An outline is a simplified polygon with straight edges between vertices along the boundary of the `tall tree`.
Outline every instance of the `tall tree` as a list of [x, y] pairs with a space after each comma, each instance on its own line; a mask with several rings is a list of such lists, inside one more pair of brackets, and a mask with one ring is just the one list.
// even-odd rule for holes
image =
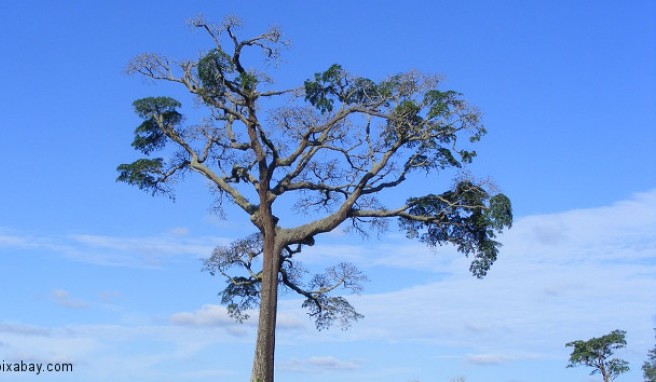
[[642, 367], [644, 379], [644, 382], [656, 382], [656, 343], [653, 348], [648, 352], [648, 361], [645, 361]]
[[[338, 285], [358, 291], [362, 274], [349, 264], [340, 264], [304, 283], [295, 256], [305, 246], [313, 244], [317, 235], [332, 231], [347, 221], [359, 232], [371, 227], [385, 229], [387, 220], [395, 218], [409, 238], [416, 238], [430, 246], [450, 244], [473, 259], [469, 270], [477, 277], [484, 277], [499, 254], [495, 235], [511, 225], [512, 216], [509, 198], [468, 177], [457, 177], [451, 190], [412, 197], [388, 209], [379, 198], [380, 193], [403, 184], [411, 174], [461, 168], [477, 155], [462, 145], [462, 139], [475, 142], [486, 133], [476, 109], [468, 105], [457, 91], [438, 89], [439, 79], [413, 71], [396, 75], [378, 82], [349, 74], [337, 64], [315, 75], [298, 88], [276, 89], [268, 75], [246, 65], [244, 52], [249, 49], [261, 50], [267, 59], [275, 59], [283, 42], [277, 28], [247, 40], [238, 38], [239, 22], [231, 17], [218, 26], [199, 18], [191, 23], [211, 36], [213, 46], [196, 59], [175, 62], [159, 55], [144, 54], [132, 59], [127, 72], [141, 74], [148, 79], [177, 83], [193, 95], [209, 110], [209, 117], [196, 124], [185, 123], [178, 100], [168, 97], [150, 97], [134, 101], [135, 112], [144, 120], [136, 129], [132, 146], [147, 156], [119, 167], [119, 180], [156, 194], [172, 194], [172, 183], [191, 171], [207, 179], [222, 201], [226, 199], [248, 214], [257, 233], [224, 248], [218, 248], [206, 265], [208, 270], [226, 276], [228, 284], [222, 295], [231, 313], [240, 320], [249, 309], [259, 304], [259, 319], [251, 382], [272, 382], [274, 377], [275, 331], [279, 284], [305, 296], [305, 304], [321, 329], [336, 319], [345, 324], [360, 317], [344, 298], [328, 296]], [[282, 196], [287, 201], [294, 200], [297, 208], [308, 213], [308, 222], [288, 228], [278, 218]], [[169, 159], [149, 156], [169, 147]], [[232, 273], [234, 266], [242, 272]]]
[[587, 341], [579, 340], [567, 343], [565, 347], [573, 347], [567, 367], [573, 367], [583, 365], [594, 368], [590, 375], [601, 373], [604, 382], [612, 381], [625, 372], [629, 371], [628, 361], [616, 358], [609, 359], [615, 350], [626, 347], [625, 331], [620, 330], [615, 330], [608, 334], [598, 338], [593, 338]]

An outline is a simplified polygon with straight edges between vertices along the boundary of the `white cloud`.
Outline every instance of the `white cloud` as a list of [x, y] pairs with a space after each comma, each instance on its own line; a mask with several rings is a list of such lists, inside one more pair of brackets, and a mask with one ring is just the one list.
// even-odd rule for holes
[[[212, 349], [212, 354], [221, 354], [226, 348], [237, 349], [242, 341], [250, 350], [252, 339], [239, 340], [222, 330], [211, 327], [188, 328], [183, 326], [150, 324], [133, 326], [117, 325], [73, 325], [57, 327], [43, 327], [4, 323], [0, 327], [2, 334], [4, 360], [20, 360], [38, 362], [72, 362], [77, 369], [72, 380], [78, 381], [91, 380], [98, 381], [133, 380], [137, 374], [140, 380], [158, 381], [175, 380], [210, 380], [210, 376], [229, 376], [235, 373], [229, 369], [230, 363], [222, 362], [213, 363], [217, 368], [211, 370], [194, 368], [193, 364], [198, 357], [212, 356], [208, 354], [207, 349]], [[186, 365], [188, 367], [178, 367], [175, 374], [169, 374], [166, 370], [169, 364]], [[117, 365], [109, 369], [107, 365]]]
[[[631, 351], [626, 358], [633, 364], [641, 364], [647, 349], [653, 347], [653, 329], [656, 321], [656, 190], [606, 207], [519, 218], [512, 229], [500, 238], [504, 244], [498, 261], [484, 280], [477, 280], [468, 273], [468, 260], [445, 247], [437, 253], [406, 239], [390, 240], [390, 235], [379, 243], [360, 247], [341, 244], [335, 252], [330, 245], [316, 245], [314, 255], [348, 256], [365, 271], [372, 266], [389, 271], [390, 278], [402, 275], [405, 270], [422, 271], [429, 275], [438, 272], [447, 276], [388, 292], [349, 297], [355, 308], [366, 316], [345, 333], [335, 330], [316, 332], [297, 299], [281, 301], [278, 319], [280, 329], [291, 329], [278, 337], [278, 345], [286, 349], [312, 346], [314, 350], [356, 342], [363, 347], [380, 343], [402, 343], [435, 352], [434, 359], [443, 353], [455, 357], [453, 361], [471, 367], [534, 360], [566, 360], [565, 342], [602, 335], [616, 328], [627, 330]], [[47, 328], [15, 323], [0, 323], [4, 354], [22, 354], [48, 359], [55, 356], [88, 364], [93, 371], [100, 373], [102, 364], [122, 364], [124, 374], [154, 370], [171, 361], [183, 362], [215, 351], [223, 357], [252, 355], [257, 313], [245, 324], [236, 324], [222, 306], [207, 304], [195, 310], [172, 313], [166, 325], [94, 325]], [[74, 240], [35, 240], [30, 243], [65, 253], [69, 249], [124, 255], [131, 258], [128, 264], [145, 264], [139, 257], [139, 250], [164, 250], [160, 262], [176, 256], [196, 257], [202, 248], [212, 246], [210, 239], [179, 238], [163, 235], [163, 242], [137, 240], [85, 235]], [[299, 373], [322, 373], [359, 370], [357, 374], [375, 372], [364, 367], [379, 362], [364, 352], [345, 359], [326, 356], [295, 355], [279, 363], [279, 371]], [[183, 380], [223, 374], [226, 379], [234, 366], [226, 361], [215, 369], [203, 369]], [[53, 298], [71, 299], [67, 291], [53, 291]], [[0, 246], [16, 245], [22, 241], [6, 239]], [[397, 367], [410, 364], [399, 353]], [[145, 349], [143, 353], [125, 354], [125, 349]], [[179, 246], [165, 252], [162, 242]], [[243, 346], [241, 354], [233, 349]]]
[[525, 360], [532, 360], [545, 358], [543, 354], [534, 354], [530, 353], [518, 354], [485, 353], [484, 353], [479, 354], [468, 354], [464, 356], [464, 360], [466, 363], [478, 365], [497, 365], [504, 364], [516, 361]]
[[465, 356], [465, 360], [470, 363], [482, 365], [494, 365], [506, 363], [512, 359], [507, 356], [500, 354], [470, 354]]
[[[204, 258], [209, 256], [216, 245], [223, 243], [226, 239], [212, 238], [186, 238], [177, 234], [154, 237], [125, 238], [83, 234], [69, 236], [70, 241], [76, 249], [68, 254], [75, 259], [110, 265], [130, 265], [159, 266], [168, 259], [180, 256], [187, 257]], [[89, 255], [85, 254], [78, 250], [79, 247], [90, 249]]]
[[0, 330], [3, 334], [3, 340], [5, 344], [5, 359], [22, 360], [29, 362], [77, 362], [98, 348], [98, 339], [77, 337], [68, 327], [47, 327], [21, 324], [1, 323]]
[[117, 299], [121, 297], [122, 295], [120, 292], [116, 291], [102, 291], [98, 294], [102, 302], [106, 303], [110, 303]]
[[228, 243], [229, 239], [217, 237], [188, 237], [184, 228], [173, 228], [170, 233], [157, 236], [141, 237], [117, 237], [88, 234], [77, 234], [59, 237], [38, 236], [4, 231], [0, 231], [0, 250], [4, 248], [23, 249], [38, 249], [63, 255], [70, 260], [107, 266], [148, 267], [160, 267], [164, 264], [178, 258], [207, 258], [216, 246]]
[[88, 303], [82, 300], [71, 297], [68, 291], [61, 289], [56, 289], [51, 292], [51, 297], [57, 305], [68, 308], [75, 308], [75, 309], [88, 307]]
[[317, 373], [335, 371], [352, 371], [360, 368], [360, 363], [356, 361], [344, 361], [332, 356], [312, 356], [306, 359], [292, 359], [281, 363], [278, 368], [279, 370], [284, 372], [305, 373]]
[[231, 326], [236, 324], [234, 318], [230, 317], [225, 307], [217, 305], [205, 304], [198, 310], [194, 312], [181, 312], [173, 314], [170, 318], [171, 323], [176, 325], [193, 326]]
[[[277, 314], [277, 328], [284, 330], [304, 330], [308, 329], [307, 320], [302, 320], [298, 314], [290, 313], [282, 311]], [[309, 330], [315, 330], [313, 328]]]
[[[194, 312], [182, 312], [174, 313], [170, 318], [170, 322], [175, 325], [195, 327], [226, 327], [230, 333], [237, 335], [244, 335], [251, 332], [250, 328], [257, 325], [258, 312], [255, 310], [248, 311], [249, 318], [242, 323], [238, 323], [229, 314], [227, 310], [224, 306], [211, 304], [205, 304], [198, 310]], [[281, 311], [277, 316], [277, 328], [280, 330], [303, 329], [308, 326], [295, 314]]]
[[[509, 362], [518, 359], [507, 355], [529, 353], [536, 357], [549, 358], [566, 355], [563, 344], [572, 340], [602, 335], [616, 328], [627, 330], [629, 339], [651, 338], [656, 302], [656, 190], [610, 206], [546, 215], [538, 215], [517, 219], [513, 228], [499, 239], [504, 243], [499, 259], [485, 279], [475, 279], [468, 272], [468, 259], [453, 253], [442, 253], [437, 256], [428, 249], [406, 242], [396, 245], [387, 241], [372, 249], [389, 248], [372, 257], [369, 262], [390, 268], [393, 274], [405, 265], [409, 269], [447, 273], [438, 281], [415, 285], [391, 292], [350, 297], [352, 305], [366, 317], [344, 334], [324, 333], [298, 333], [304, 341], [354, 341], [363, 340], [415, 342], [468, 349], [470, 362], [494, 361], [488, 354], [505, 354]], [[431, 267], [428, 263], [431, 259], [437, 264]], [[364, 260], [361, 267], [367, 272]], [[328, 247], [321, 252], [331, 252]]]
[[181, 236], [187, 236], [190, 232], [190, 230], [188, 228], [184, 227], [177, 227], [170, 229], [169, 232], [174, 235]]
[[5, 247], [30, 247], [29, 240], [25, 237], [7, 234], [0, 234], [0, 246]]
[[17, 323], [0, 323], [0, 333], [4, 333], [25, 336], [50, 336], [50, 331], [44, 328], [36, 326]]

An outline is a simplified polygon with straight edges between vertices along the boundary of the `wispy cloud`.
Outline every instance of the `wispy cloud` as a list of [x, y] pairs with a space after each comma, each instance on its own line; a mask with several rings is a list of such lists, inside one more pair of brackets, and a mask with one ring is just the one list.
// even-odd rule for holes
[[99, 294], [100, 300], [104, 303], [111, 303], [122, 296], [121, 292], [115, 291], [101, 291]]
[[[69, 235], [68, 240], [73, 250], [66, 254], [75, 259], [109, 265], [126, 265], [159, 266], [163, 263], [176, 257], [190, 257], [201, 258], [208, 257], [216, 245], [224, 243], [226, 239], [214, 238], [190, 238], [177, 234], [170, 234], [153, 237], [141, 237], [127, 238], [85, 234]], [[91, 252], [82, 252], [79, 248], [89, 248]]]
[[41, 327], [35, 326], [16, 323], [0, 323], [0, 333], [4, 333], [25, 336], [50, 336], [50, 330]]
[[341, 360], [332, 356], [312, 356], [306, 359], [293, 359], [280, 363], [279, 370], [284, 372], [305, 373], [317, 373], [335, 371], [350, 371], [360, 369], [360, 362], [351, 360], [349, 361]]
[[[128, 380], [161, 381], [179, 380], [192, 381], [208, 381], [214, 378], [232, 377], [243, 370], [236, 367], [245, 354], [252, 354], [252, 336], [239, 338], [224, 330], [218, 330], [214, 327], [189, 327], [178, 325], [158, 324], [154, 321], [146, 325], [108, 325], [100, 324], [55, 326], [51, 327], [22, 325], [9, 323], [0, 324], [3, 343], [2, 350], [6, 361], [21, 360], [37, 362], [72, 362], [77, 368], [72, 380], [79, 381], [91, 380], [98, 381]], [[212, 365], [212, 369], [199, 369], [198, 364]], [[178, 365], [173, 370], [169, 369], [172, 364]], [[107, 365], [121, 365], [108, 369]]]
[[58, 305], [68, 308], [74, 308], [76, 309], [89, 307], [88, 303], [82, 300], [71, 297], [69, 292], [65, 290], [61, 289], [56, 289], [51, 292], [51, 297], [55, 302]]
[[30, 247], [30, 241], [27, 237], [19, 236], [14, 234], [6, 233], [0, 233], [0, 247]]
[[[237, 323], [229, 314], [227, 310], [224, 306], [211, 304], [206, 304], [199, 309], [193, 312], [180, 312], [172, 314], [170, 318], [170, 322], [175, 325], [194, 327], [221, 327], [228, 328], [232, 334], [248, 334], [244, 329], [249, 327], [253, 327], [257, 325], [257, 320], [258, 312], [255, 310], [247, 312], [250, 318], [241, 323]], [[280, 312], [277, 316], [277, 328], [281, 330], [304, 329], [308, 326], [296, 315], [284, 312]]]
[[173, 314], [170, 318], [171, 323], [176, 325], [191, 326], [222, 326], [222, 327], [235, 325], [235, 319], [230, 316], [225, 307], [217, 305], [212, 305], [208, 304], [202, 306], [200, 309], [194, 312], [181, 312]]
[[[639, 346], [648, 346], [642, 339], [650, 338], [656, 304], [656, 196], [655, 190], [609, 206], [519, 218], [511, 230], [500, 238], [504, 244], [498, 261], [485, 279], [477, 280], [468, 273], [468, 259], [445, 248], [437, 257], [431, 250], [406, 242], [396, 242], [396, 251], [387, 251], [372, 257], [373, 263], [396, 270], [405, 263], [407, 269], [441, 272], [447, 275], [438, 281], [414, 285], [391, 292], [350, 297], [354, 307], [366, 317], [342, 336], [321, 333], [317, 335], [307, 333], [306, 341], [335, 341], [378, 340], [431, 343], [437, 346], [455, 346], [469, 350], [467, 361], [479, 364], [486, 362], [513, 361], [518, 358], [506, 355], [528, 353], [547, 358], [563, 354], [564, 343], [575, 339], [597, 336], [616, 328], [627, 329], [630, 339], [642, 341]], [[425, 265], [431, 258], [439, 265], [434, 268]], [[381, 246], [389, 248], [395, 244], [386, 240]], [[506, 354], [505, 358], [492, 358], [491, 354]]]
[[465, 360], [469, 363], [481, 365], [496, 365], [506, 363], [511, 360], [511, 358], [502, 354], [469, 354], [465, 356]]
[[181, 236], [187, 236], [190, 232], [190, 230], [186, 227], [175, 227], [171, 229], [168, 232], [174, 235]]
[[0, 248], [38, 250], [60, 254], [70, 260], [106, 266], [151, 267], [159, 267], [176, 259], [185, 258], [203, 258], [208, 257], [216, 246], [228, 243], [229, 239], [218, 237], [189, 237], [187, 228], [173, 228], [171, 232], [156, 236], [138, 237], [119, 237], [89, 234], [76, 234], [57, 237], [18, 233], [6, 230], [0, 232]]
[[[602, 335], [616, 328], [627, 330], [632, 351], [626, 358], [635, 365], [642, 362], [647, 349], [653, 346], [653, 328], [656, 323], [656, 190], [609, 206], [554, 214], [529, 216], [517, 219], [514, 228], [500, 238], [504, 244], [499, 260], [485, 279], [477, 280], [468, 273], [468, 259], [447, 248], [441, 248], [438, 253], [405, 239], [395, 240], [391, 236], [360, 249], [343, 244], [336, 248], [367, 271], [368, 267], [384, 268], [401, 277], [406, 270], [444, 275], [429, 282], [412, 280], [407, 287], [384, 293], [371, 293], [349, 297], [355, 308], [366, 316], [345, 333], [335, 330], [316, 332], [298, 300], [280, 301], [279, 329], [288, 329], [277, 343], [288, 353], [280, 362], [278, 370], [290, 373], [320, 373], [358, 371], [366, 374], [377, 361], [365, 353], [337, 357], [290, 353], [290, 349], [340, 347], [345, 343], [366, 347], [378, 343], [399, 343], [454, 357], [452, 363], [460, 363], [472, 368], [542, 359], [566, 359], [565, 342]], [[245, 324], [234, 323], [223, 306], [207, 304], [187, 311], [172, 310], [165, 323], [155, 320], [146, 325], [78, 325], [56, 328], [40, 327], [16, 323], [1, 323], [3, 350], [13, 354], [35, 354], [44, 358], [54, 354], [90, 364], [94, 372], [101, 372], [101, 363], [126, 364], [125, 373], [156, 370], [171, 360], [189, 360], [210, 353], [230, 357], [240, 345], [243, 351], [229, 361], [251, 354], [257, 313]], [[129, 264], [145, 264], [139, 251], [162, 248], [162, 242], [180, 246], [160, 254], [159, 261], [198, 256], [203, 248], [215, 245], [208, 239], [166, 234], [137, 244], [138, 238], [126, 239], [89, 235], [57, 240], [23, 241], [15, 239], [0, 241], [0, 246], [39, 245], [67, 254], [62, 247], [135, 257]], [[232, 366], [227, 362], [193, 376], [201, 379], [215, 373], [227, 377]], [[316, 245], [316, 254], [335, 254], [330, 245]], [[51, 298], [73, 299], [67, 291], [60, 290]], [[412, 364], [400, 354], [396, 366]], [[147, 349], [140, 353], [126, 353], [126, 349]]]
[[466, 363], [478, 365], [499, 365], [522, 360], [533, 360], [545, 358], [543, 354], [526, 353], [518, 354], [490, 353], [483, 353], [479, 354], [467, 354], [463, 357]]
[[98, 348], [98, 339], [77, 337], [70, 327], [51, 327], [10, 323], [0, 323], [0, 331], [4, 342], [3, 351], [5, 360], [23, 360], [27, 362], [66, 362], [79, 361]]

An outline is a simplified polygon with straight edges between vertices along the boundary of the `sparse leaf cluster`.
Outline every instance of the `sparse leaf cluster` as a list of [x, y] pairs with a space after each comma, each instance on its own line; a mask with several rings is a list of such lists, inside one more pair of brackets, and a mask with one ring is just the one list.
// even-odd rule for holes
[[[326, 329], [336, 323], [345, 330], [354, 321], [363, 318], [344, 297], [330, 295], [336, 289], [347, 290], [358, 294], [362, 289], [362, 283], [368, 279], [353, 264], [341, 263], [330, 267], [323, 273], [309, 277], [309, 272], [293, 257], [301, 251], [301, 244], [293, 248], [287, 246], [280, 256], [279, 285], [297, 293], [305, 298], [302, 306], [308, 310], [318, 329]], [[226, 280], [227, 285], [221, 293], [221, 303], [226, 305], [230, 315], [240, 322], [249, 318], [249, 311], [257, 307], [259, 303], [262, 272], [253, 269], [260, 264], [263, 246], [261, 234], [254, 234], [234, 242], [229, 246], [220, 246], [214, 250], [211, 257], [205, 260], [203, 269], [212, 275], [221, 274]]]

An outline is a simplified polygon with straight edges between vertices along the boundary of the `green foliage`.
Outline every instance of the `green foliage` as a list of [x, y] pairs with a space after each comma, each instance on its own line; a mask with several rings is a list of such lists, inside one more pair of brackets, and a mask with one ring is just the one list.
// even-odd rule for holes
[[655, 347], [648, 352], [648, 361], [645, 361], [642, 367], [644, 379], [644, 382], [656, 382], [656, 345], [653, 346]]
[[[344, 329], [348, 328], [351, 322], [363, 318], [344, 297], [329, 295], [332, 291], [339, 287], [357, 292], [361, 289], [361, 283], [367, 280], [355, 266], [345, 263], [330, 267], [324, 273], [312, 275], [305, 283], [303, 279], [308, 273], [298, 261], [292, 261], [292, 256], [297, 252], [287, 248], [280, 257], [279, 285], [297, 292], [306, 298], [302, 306], [315, 321], [317, 329], [322, 330], [337, 324]], [[260, 261], [263, 251], [262, 234], [252, 234], [227, 246], [219, 246], [213, 251], [212, 256], [205, 261], [203, 269], [213, 276], [219, 274], [226, 278], [226, 286], [220, 294], [222, 304], [226, 305], [230, 315], [240, 323], [249, 318], [248, 311], [257, 307], [260, 302], [261, 274], [253, 271], [254, 262]]]
[[251, 73], [241, 72], [236, 82], [242, 91], [248, 93], [252, 91], [256, 88], [258, 81], [257, 77]]
[[423, 119], [419, 114], [421, 111], [421, 107], [411, 100], [404, 100], [395, 108], [389, 121], [391, 125], [395, 127], [397, 131], [412, 132], [422, 125]]
[[626, 347], [626, 342], [625, 338], [626, 332], [622, 330], [615, 330], [608, 334], [598, 338], [593, 338], [587, 341], [579, 340], [567, 343], [565, 347], [573, 347], [567, 367], [573, 367], [583, 365], [594, 368], [590, 374], [590, 376], [600, 372], [604, 377], [604, 381], [608, 379], [613, 380], [622, 373], [629, 371], [628, 362], [619, 358], [608, 359], [616, 350]]
[[260, 300], [260, 281], [254, 282], [250, 279], [242, 276], [238, 276], [228, 281], [226, 288], [220, 293], [221, 297], [221, 304], [226, 305], [229, 315], [240, 323], [249, 318], [249, 316], [246, 312], [257, 307]]
[[213, 49], [199, 60], [197, 66], [197, 74], [202, 86], [199, 93], [207, 103], [208, 99], [224, 100], [227, 94], [234, 92], [239, 92], [245, 95], [254, 91], [258, 83], [258, 78], [254, 74], [239, 70], [232, 57], [220, 49]]
[[304, 83], [306, 95], [305, 99], [318, 109], [323, 113], [333, 111], [334, 100], [333, 97], [339, 97], [341, 87], [343, 90], [343, 81], [345, 74], [341, 66], [337, 64], [333, 64], [329, 69], [322, 73], [315, 73], [315, 77], [314, 81], [306, 80]]
[[145, 121], [135, 129], [135, 137], [132, 143], [132, 147], [148, 155], [153, 151], [161, 150], [166, 145], [166, 136], [158, 126], [154, 118], [152, 118]]
[[405, 147], [415, 150], [417, 154], [408, 165], [414, 168], [421, 168], [425, 170], [453, 168], [460, 168], [462, 164], [471, 163], [476, 155], [476, 151], [458, 150], [454, 147], [457, 140], [459, 131], [470, 130], [470, 141], [477, 141], [486, 131], [479, 123], [477, 113], [466, 107], [464, 101], [460, 98], [461, 94], [453, 91], [430, 90], [424, 95], [423, 102], [407, 99], [403, 100], [393, 111], [387, 122], [384, 134], [385, 143], [390, 147], [399, 142], [406, 142]]
[[450, 90], [443, 91], [435, 89], [424, 91], [420, 89], [431, 84], [436, 86], [437, 82], [413, 72], [394, 76], [379, 83], [360, 77], [350, 77], [340, 65], [334, 64], [324, 72], [315, 74], [314, 79], [305, 81], [305, 99], [323, 114], [331, 113], [339, 102], [343, 108], [355, 104], [374, 110], [378, 113], [386, 113], [386, 126], [382, 134], [387, 149], [399, 145], [417, 152], [405, 165], [411, 170], [422, 169], [427, 171], [433, 169], [459, 168], [464, 164], [472, 162], [477, 152], [463, 149], [455, 149], [457, 134], [462, 131], [468, 131], [471, 143], [477, 141], [487, 132], [480, 123], [478, 113], [467, 105], [460, 93]]
[[174, 99], [167, 97], [149, 97], [137, 100], [133, 104], [135, 112], [145, 121], [134, 130], [135, 137], [131, 146], [147, 155], [154, 151], [162, 149], [165, 146], [167, 138], [165, 132], [167, 129], [171, 129], [180, 124], [182, 120], [182, 116], [176, 109], [182, 105]]
[[429, 109], [427, 116], [428, 119], [430, 119], [441, 116], [453, 111], [454, 107], [462, 106], [462, 102], [458, 97], [463, 95], [452, 90], [444, 91], [440, 91], [435, 89], [427, 92], [424, 97], [424, 102]]
[[156, 175], [162, 175], [163, 171], [163, 158], [155, 158], [153, 159], [140, 159], [130, 164], [122, 164], [117, 167], [119, 174], [117, 181], [129, 183], [128, 184], [137, 186], [140, 190], [148, 190], [155, 194], [166, 190], [160, 185], [159, 176], [153, 176]]
[[512, 223], [512, 213], [510, 201], [507, 196], [500, 194], [492, 196], [481, 187], [476, 185], [469, 181], [460, 181], [453, 190], [437, 195], [432, 194], [422, 197], [408, 199], [407, 203], [412, 206], [408, 211], [411, 216], [428, 217], [422, 221], [404, 217], [399, 220], [401, 228], [405, 230], [408, 238], [419, 238], [419, 240], [432, 246], [441, 245], [449, 243], [455, 245], [458, 250], [468, 256], [474, 253], [474, 258], [469, 269], [475, 277], [481, 278], [485, 276], [498, 255], [498, 248], [502, 245], [493, 238], [505, 228], [510, 228]]
[[334, 63], [329, 69], [322, 73], [315, 73], [314, 80], [307, 80], [304, 82], [305, 92], [305, 100], [321, 111], [322, 114], [333, 111], [335, 100], [347, 105], [362, 103], [365, 104], [378, 101], [382, 98], [379, 87], [372, 80], [360, 77], [350, 78], [340, 65]]
[[[221, 303], [227, 306], [230, 316], [241, 322], [249, 318], [247, 311], [258, 306], [260, 299], [260, 293], [261, 275], [255, 274], [252, 268], [253, 263], [262, 253], [262, 235], [255, 234], [234, 242], [229, 246], [218, 246], [213, 252], [211, 257], [205, 261], [203, 270], [208, 272], [213, 276], [218, 273], [226, 277], [226, 287], [221, 293]], [[241, 271], [244, 273], [230, 276], [231, 268], [237, 268], [237, 272]]]
[[[146, 97], [133, 102], [134, 109], [138, 116], [144, 120], [134, 131], [135, 138], [132, 143], [132, 147], [141, 152], [148, 155], [155, 151], [163, 148], [169, 138], [166, 134], [173, 132], [175, 127], [182, 123], [183, 117], [177, 110], [182, 105], [176, 100], [169, 97]], [[169, 187], [165, 182], [168, 177], [166, 173], [164, 160], [160, 158], [143, 158], [129, 164], [122, 164], [117, 167], [119, 174], [117, 181], [135, 185], [140, 189], [150, 191], [153, 195], [158, 193], [169, 194]]]
[[203, 86], [204, 92], [208, 93], [208, 95], [216, 96], [223, 95], [226, 91], [226, 75], [235, 72], [235, 66], [230, 55], [218, 49], [214, 49], [210, 51], [198, 61], [197, 68], [197, 74]]
[[167, 116], [171, 121], [175, 121], [175, 123], [179, 123], [180, 119], [175, 119], [180, 117], [176, 110], [178, 108], [182, 106], [179, 101], [169, 97], [147, 97], [132, 102], [136, 113], [143, 119], [148, 119], [158, 115]]
[[351, 304], [346, 298], [339, 296], [330, 296], [323, 294], [314, 299], [307, 298], [303, 303], [301, 307], [308, 309], [310, 316], [314, 317], [317, 330], [329, 329], [335, 322], [339, 322], [340, 326], [344, 329], [349, 327], [351, 321], [356, 321], [365, 317], [361, 314], [357, 313]]
[[379, 100], [381, 97], [379, 90], [375, 83], [371, 80], [366, 78], [358, 77], [353, 80], [346, 97], [344, 97], [344, 102], [347, 104], [352, 104], [370, 102]]
[[357, 321], [365, 316], [356, 312], [354, 308], [346, 298], [339, 296], [332, 296], [327, 293], [342, 283], [343, 287], [358, 292], [361, 288], [361, 284], [368, 279], [352, 264], [344, 263], [339, 264], [328, 268], [325, 273], [314, 275], [306, 286], [306, 289], [314, 290], [305, 294], [306, 298], [301, 307], [308, 309], [310, 315], [315, 321], [317, 330], [329, 329], [336, 321], [343, 329], [347, 329], [352, 321]]

